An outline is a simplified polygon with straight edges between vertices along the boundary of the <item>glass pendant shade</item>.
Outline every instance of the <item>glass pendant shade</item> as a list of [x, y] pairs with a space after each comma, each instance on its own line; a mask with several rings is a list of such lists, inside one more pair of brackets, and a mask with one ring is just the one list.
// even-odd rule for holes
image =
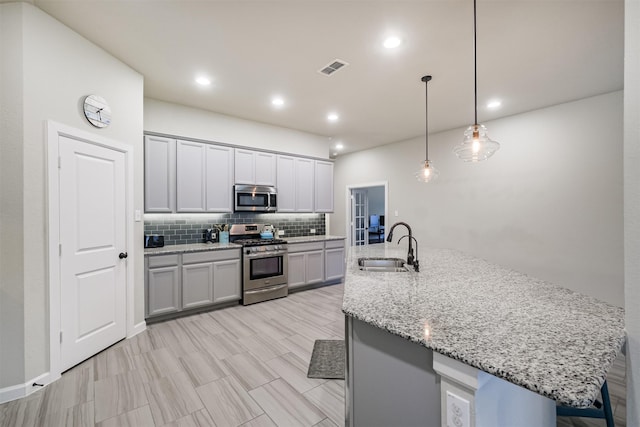
[[429, 161], [430, 160], [426, 160], [420, 163], [420, 168], [415, 174], [416, 179], [421, 182], [428, 183], [436, 179], [439, 175], [439, 171], [434, 167], [433, 162]]
[[477, 162], [485, 160], [492, 156], [500, 147], [499, 143], [489, 138], [487, 128], [483, 125], [476, 124], [467, 128], [467, 129], [464, 133], [464, 140], [453, 149], [454, 152], [458, 158], [466, 162]]

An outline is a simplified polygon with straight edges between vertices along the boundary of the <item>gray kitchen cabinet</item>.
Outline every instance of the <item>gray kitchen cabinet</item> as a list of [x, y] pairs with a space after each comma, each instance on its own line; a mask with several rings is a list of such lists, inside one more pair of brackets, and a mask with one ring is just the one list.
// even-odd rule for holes
[[202, 143], [178, 140], [176, 148], [176, 156], [177, 160], [176, 173], [177, 212], [206, 212], [206, 195], [205, 191], [206, 175], [206, 145]]
[[196, 309], [202, 309], [222, 303], [238, 301], [242, 298], [241, 279], [241, 254], [239, 249], [233, 249], [165, 255], [148, 255], [145, 260], [146, 317], [151, 318], [162, 315], [178, 313], [182, 311], [189, 313]]
[[187, 309], [211, 304], [214, 302], [213, 295], [213, 263], [202, 263], [186, 265], [182, 265], [182, 308]]
[[278, 212], [333, 212], [333, 163], [330, 162], [284, 155], [277, 155], [277, 162]]
[[289, 289], [294, 289], [298, 287], [303, 286], [306, 284], [305, 280], [306, 276], [305, 272], [306, 270], [305, 266], [306, 260], [305, 253], [290, 253], [289, 251], [287, 260], [288, 264], [288, 285]]
[[314, 190], [314, 211], [319, 213], [332, 212], [334, 211], [333, 202], [333, 162], [331, 162], [316, 160], [315, 163]]
[[240, 261], [240, 249], [231, 249], [229, 250], [211, 251], [183, 254], [183, 308], [185, 309], [193, 307], [237, 300], [241, 299], [241, 287], [240, 276], [241, 272]]
[[187, 141], [178, 140], [176, 146], [177, 170], [176, 174], [177, 200], [177, 212], [233, 212], [233, 162], [234, 150], [230, 147]]
[[180, 276], [179, 265], [180, 261], [178, 255], [161, 255], [159, 256], [150, 256], [145, 258], [146, 284], [145, 288], [146, 294], [146, 313], [148, 317], [177, 312], [181, 309], [180, 298]]
[[314, 212], [314, 160], [303, 158], [295, 158], [295, 194], [296, 212]]
[[278, 212], [295, 212], [296, 207], [295, 190], [295, 158], [291, 156], [279, 155], [277, 157], [277, 180], [276, 184], [277, 188], [277, 194]]
[[277, 162], [276, 155], [272, 153], [236, 148], [235, 151], [235, 184], [263, 185], [276, 186], [276, 166]]
[[242, 296], [241, 277], [241, 269], [240, 258], [213, 262], [213, 269], [214, 284], [213, 291], [213, 303], [219, 303], [240, 300]]
[[156, 213], [172, 213], [176, 210], [175, 191], [176, 155], [176, 139], [153, 136], [145, 136], [144, 147], [144, 182], [145, 212]]
[[207, 212], [233, 212], [233, 175], [234, 149], [230, 147], [206, 144], [206, 199], [205, 206]]
[[345, 244], [344, 240], [331, 240], [325, 242], [325, 282], [340, 280], [345, 276]]
[[294, 289], [300, 287], [324, 282], [324, 242], [314, 242], [310, 243], [290, 244], [288, 252], [288, 279], [289, 289]]

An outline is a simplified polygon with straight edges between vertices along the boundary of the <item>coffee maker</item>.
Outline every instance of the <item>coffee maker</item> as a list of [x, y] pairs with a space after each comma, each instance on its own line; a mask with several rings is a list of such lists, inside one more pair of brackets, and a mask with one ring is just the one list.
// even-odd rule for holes
[[210, 228], [205, 230], [205, 243], [213, 243], [217, 242], [217, 234], [215, 229]]

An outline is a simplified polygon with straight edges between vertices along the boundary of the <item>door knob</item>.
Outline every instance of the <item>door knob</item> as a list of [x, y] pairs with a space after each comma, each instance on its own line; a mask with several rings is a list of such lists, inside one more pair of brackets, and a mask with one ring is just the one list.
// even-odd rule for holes
[[122, 259], [124, 259], [128, 257], [128, 253], [126, 252], [122, 252], [119, 254], [119, 258]]

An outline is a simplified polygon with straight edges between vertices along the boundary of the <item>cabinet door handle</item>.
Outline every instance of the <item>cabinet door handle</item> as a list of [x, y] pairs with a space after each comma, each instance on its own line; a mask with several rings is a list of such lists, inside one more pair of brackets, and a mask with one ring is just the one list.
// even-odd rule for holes
[[126, 252], [121, 252], [119, 255], [119, 259], [126, 259], [128, 257], [128, 253]]

